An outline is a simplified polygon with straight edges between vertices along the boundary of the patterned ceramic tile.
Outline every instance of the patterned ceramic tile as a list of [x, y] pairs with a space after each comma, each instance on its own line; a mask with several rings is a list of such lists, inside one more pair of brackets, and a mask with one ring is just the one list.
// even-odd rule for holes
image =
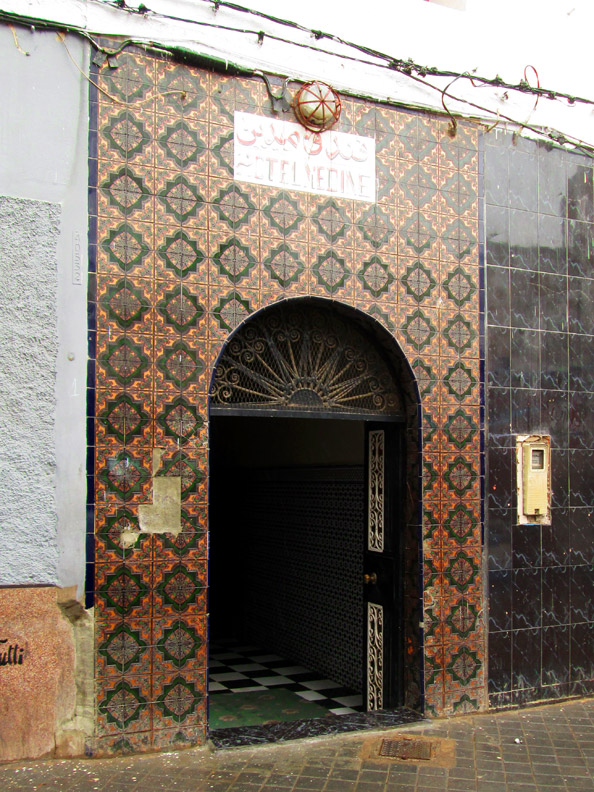
[[[100, 72], [99, 79], [101, 87], [117, 99], [127, 104], [132, 104], [140, 100], [144, 100], [153, 93], [155, 62], [153, 58], [139, 55], [135, 53], [126, 52], [119, 54], [117, 62], [117, 68], [103, 68]], [[99, 93], [99, 100], [103, 101], [103, 96]], [[108, 107], [112, 102], [108, 100]]]
[[122, 541], [122, 533], [127, 534], [138, 531], [138, 519], [135, 507], [130, 504], [105, 505], [98, 503], [95, 512], [95, 527], [96, 555], [100, 563], [123, 563], [130, 558], [150, 562], [153, 556], [153, 538], [148, 535], [139, 535], [135, 543], [131, 547]]
[[354, 216], [352, 203], [332, 198], [321, 199], [313, 196], [310, 201], [311, 207], [311, 217], [310, 238], [313, 244], [320, 244], [322, 238], [331, 246], [348, 247], [354, 245]]
[[316, 254], [311, 267], [311, 280], [310, 293], [325, 296], [331, 296], [346, 300], [351, 301], [354, 287], [354, 276], [355, 260], [352, 251], [339, 248], [330, 248], [326, 249], [320, 248]]
[[377, 204], [373, 204], [365, 208], [357, 208], [354, 215], [355, 237], [355, 245], [360, 248], [368, 247], [386, 254], [395, 254], [397, 250], [397, 236], [395, 232], [395, 213]]
[[483, 645], [477, 641], [466, 641], [445, 646], [444, 654], [445, 676], [445, 687], [448, 692], [459, 690], [462, 694], [465, 688], [472, 686], [484, 687], [484, 676]]
[[182, 532], [176, 536], [170, 535], [157, 535], [154, 540], [155, 556], [163, 560], [173, 563], [194, 563], [198, 560], [205, 560], [207, 552], [207, 534], [205, 526], [200, 524], [196, 515], [192, 515], [192, 512], [198, 512], [199, 508], [193, 507], [183, 508], [181, 513], [182, 523]]
[[376, 201], [378, 205], [394, 213], [398, 200], [398, 189], [397, 178], [389, 164], [384, 163], [378, 158], [376, 158]]
[[398, 203], [400, 212], [405, 211], [409, 213], [421, 210], [432, 213], [439, 211], [439, 197], [438, 192], [439, 180], [437, 168], [428, 165], [424, 166], [418, 163], [402, 164], [399, 169], [398, 194]]
[[155, 618], [160, 620], [165, 619], [173, 620], [182, 617], [187, 618], [206, 614], [206, 589], [192, 587], [188, 581], [187, 575], [191, 575], [190, 571], [180, 567], [180, 571], [169, 576], [165, 576], [161, 584], [154, 592], [153, 605]]
[[373, 249], [366, 251], [355, 249], [354, 258], [359, 265], [356, 273], [355, 286], [355, 300], [370, 298], [387, 302], [397, 302], [397, 269], [396, 257], [377, 252]]
[[[260, 228], [259, 210], [257, 204], [258, 197], [250, 190], [250, 186], [239, 185], [221, 180], [220, 185], [212, 183], [219, 180], [211, 180], [210, 187], [212, 207], [209, 226], [214, 227], [220, 222], [229, 228], [230, 232], [245, 234], [248, 230], [252, 233], [258, 235]], [[280, 212], [272, 216], [275, 219], [284, 220], [285, 214], [281, 215]], [[292, 223], [287, 219], [287, 228], [291, 227], [295, 220], [294, 218]], [[286, 233], [286, 229], [280, 224], [280, 233]]]
[[[211, 251], [209, 282], [220, 290], [231, 287], [240, 285], [246, 288], [258, 288], [260, 275], [257, 263], [260, 258], [258, 239], [242, 235], [226, 234], [222, 238], [210, 237], [210, 253]], [[275, 250], [275, 256], [280, 252], [281, 244]]]
[[479, 390], [480, 376], [478, 361], [472, 360], [441, 358], [440, 371], [442, 381], [441, 390], [441, 396], [443, 404], [480, 404], [480, 394]]
[[481, 543], [480, 515], [476, 514], [474, 509], [464, 502], [450, 504], [444, 504], [442, 539], [442, 546], [454, 548], [474, 545], [479, 547]]
[[210, 294], [211, 310], [209, 314], [211, 342], [220, 343], [240, 324], [259, 307], [259, 293], [243, 289], [241, 291], [232, 289]]
[[[461, 312], [467, 315], [478, 310], [479, 301], [478, 297], [477, 274], [457, 265], [453, 267], [445, 265], [441, 267], [442, 287], [442, 292], [444, 295], [444, 302], [447, 307], [456, 308]], [[471, 355], [475, 351], [475, 347], [472, 347]]]
[[484, 629], [484, 621], [482, 617], [482, 599], [473, 594], [462, 594], [457, 598], [453, 598], [450, 602], [444, 603], [443, 628], [444, 642], [450, 644], [466, 639], [472, 636], [478, 637], [478, 631]]
[[138, 503], [146, 500], [150, 487], [150, 475], [152, 455], [149, 449], [122, 450], [109, 456], [98, 446], [97, 451], [96, 472], [96, 493], [98, 500], [106, 502]]
[[154, 191], [155, 185], [153, 171], [150, 167], [126, 163], [119, 166], [109, 161], [100, 162], [99, 167], [103, 171], [110, 167], [109, 171], [99, 185], [98, 196], [98, 213], [112, 218], [113, 222], [128, 220], [128, 222], [151, 222], [153, 218], [154, 204]]
[[[460, 123], [455, 139], [447, 134], [448, 121], [345, 98], [341, 129], [376, 138], [377, 204], [366, 204], [233, 182], [233, 114], [236, 109], [268, 116], [271, 105], [262, 80], [217, 75], [127, 50], [119, 56], [117, 69], [100, 69], [100, 85], [127, 107], [100, 98], [98, 127], [97, 354], [96, 499], [98, 710], [96, 752], [165, 747], [204, 739], [207, 514], [207, 393], [215, 361], [228, 335], [253, 312], [284, 298], [312, 294], [356, 306], [396, 337], [414, 372], [423, 404], [425, 697], [427, 712], [464, 711], [483, 706], [483, 627], [481, 609], [480, 457], [477, 182], [477, 130]], [[158, 474], [182, 477], [182, 532], [178, 535], [141, 536], [131, 548], [121, 547], [121, 533], [137, 530], [136, 505], [152, 501], [152, 446], [164, 449]], [[416, 588], [418, 527], [411, 524], [407, 546], [408, 576]], [[408, 696], [418, 696], [421, 657], [416, 674], [407, 675]], [[420, 652], [415, 627], [407, 637], [413, 654]], [[411, 450], [416, 450], [416, 413], [411, 411]], [[410, 499], [410, 517], [417, 521], [414, 499]]]
[[200, 134], [186, 118], [173, 119], [166, 117], [158, 117], [155, 132], [156, 144], [154, 148], [156, 167], [171, 170], [177, 169], [190, 176], [208, 173], [208, 150], [207, 143]]
[[128, 109], [116, 109], [105, 121], [98, 137], [98, 158], [109, 160], [114, 163], [119, 160], [124, 164], [128, 163], [153, 167], [155, 155], [152, 124], [146, 122]]
[[440, 230], [439, 253], [441, 260], [464, 262], [476, 261], [478, 246], [477, 234], [470, 219], [461, 219], [453, 215], [442, 215], [443, 220], [437, 223]]
[[113, 572], [102, 574], [102, 581], [96, 590], [98, 596], [96, 604], [98, 618], [113, 623], [120, 620], [139, 619], [150, 619], [152, 615], [151, 570], [149, 564], [139, 565], [138, 571], [130, 571], [126, 566], [122, 565], [115, 567]]
[[193, 672], [196, 666], [206, 668], [206, 643], [204, 631], [197, 629], [191, 620], [180, 620], [166, 626], [158, 623], [155, 628], [154, 640], [156, 665], [160, 673], [178, 673], [185, 668]]
[[234, 148], [233, 141], [233, 130], [228, 127], [220, 126], [216, 124], [211, 124], [209, 131], [209, 174], [210, 178], [225, 179], [231, 179], [233, 175]]
[[150, 656], [152, 641], [151, 621], [142, 619], [122, 618], [122, 620], [108, 627], [103, 627], [97, 635], [97, 661], [96, 673], [100, 677], [144, 674], [150, 667]]
[[[157, 72], [155, 77], [155, 81], [158, 93], [163, 99], [164, 107], [172, 107], [171, 113], [176, 114], [182, 112], [190, 106], [197, 109], [210, 92], [211, 88], [210, 74], [205, 71], [191, 70], [179, 64], [156, 61]], [[156, 110], [159, 112], [159, 105]]]
[[440, 211], [444, 213], [451, 213], [458, 216], [462, 216], [476, 214], [477, 206], [477, 193], [473, 177], [458, 170], [447, 170], [440, 167], [439, 174]]
[[206, 742], [207, 737], [205, 721], [201, 721], [200, 725], [189, 726], [185, 724], [179, 725], [172, 729], [156, 729], [151, 733], [152, 739], [151, 746], [153, 750], [162, 751], [182, 750], [182, 749]]
[[299, 289], [302, 293], [305, 287], [301, 284], [306, 283], [306, 271], [308, 259], [306, 246], [292, 241], [282, 241], [277, 245], [276, 240], [271, 243], [262, 246], [262, 262], [263, 270], [262, 287], [266, 289], [269, 285], [275, 288], [280, 287], [284, 290], [291, 289]]
[[154, 320], [151, 306], [153, 301], [152, 282], [135, 278], [134, 280], [128, 276], [115, 280], [110, 276], [105, 277], [99, 276], [97, 286], [97, 323], [105, 330], [113, 332], [124, 332], [129, 331], [136, 334], [151, 334], [153, 330]]
[[205, 333], [205, 316], [208, 294], [206, 286], [195, 284], [189, 279], [184, 282], [169, 286], [157, 281], [157, 300], [155, 314], [155, 332], [160, 335], [175, 332], [184, 337], [194, 331], [194, 335], [202, 329]]
[[444, 673], [443, 669], [444, 657], [443, 649], [440, 645], [435, 647], [427, 647], [424, 656], [425, 664], [425, 706], [429, 715], [437, 715], [443, 710], [444, 700]]
[[443, 473], [443, 495], [453, 494], [457, 497], [464, 497], [476, 500], [479, 496], [479, 482], [478, 455], [467, 453], [444, 453], [441, 457], [441, 461]]
[[184, 226], [173, 224], [165, 226], [159, 225], [155, 227], [155, 278], [167, 280], [173, 283], [181, 279], [194, 279], [198, 282], [207, 283], [208, 279], [208, 270], [206, 265], [207, 249], [205, 234], [203, 230], [191, 228]]
[[205, 229], [207, 225], [207, 215], [205, 199], [206, 191], [206, 177], [193, 174], [189, 176], [182, 172], [168, 171], [157, 171], [154, 182], [155, 196], [154, 206], [155, 216], [155, 222], [161, 224], [177, 224], [192, 233], [189, 229]]
[[155, 677], [154, 705], [153, 709], [156, 728], [169, 728], [188, 724], [197, 725], [204, 722], [206, 702], [204, 679], [204, 667], [202, 667], [202, 674], [196, 673], [197, 669], [191, 674], [176, 672], [169, 674], [160, 674]]
[[474, 323], [473, 318], [468, 316], [465, 312], [442, 310], [440, 314], [440, 326], [442, 342], [442, 356], [465, 356], [473, 358], [479, 358], [479, 335]]
[[401, 329], [403, 339], [407, 347], [416, 355], [433, 356], [439, 354], [439, 313], [437, 309], [423, 307], [412, 310], [407, 307]]
[[437, 601], [427, 604], [424, 610], [424, 639], [427, 646], [435, 647], [443, 645], [444, 635], [444, 627], [442, 613], [443, 603], [440, 597]]
[[173, 438], [169, 438], [170, 442], [169, 446], [161, 457], [160, 466], [157, 472], [160, 475], [179, 476], [181, 480], [181, 488], [182, 502], [186, 499], [192, 500], [205, 498], [207, 485], [206, 462], [204, 455], [194, 452], [190, 455], [185, 449], [178, 447], [176, 438], [175, 444], [172, 442]]
[[155, 390], [175, 394], [190, 385], [199, 385], [205, 371], [204, 364], [195, 348], [186, 342], [183, 337], [179, 337], [174, 343], [160, 343], [158, 347], [160, 353], [155, 361], [154, 374]]
[[439, 276], [439, 266], [438, 262], [428, 260], [414, 259], [403, 262], [406, 267], [402, 269], [401, 280], [403, 289], [401, 293], [401, 301], [411, 303], [420, 303], [425, 302], [429, 304], [435, 300], [434, 295]]
[[484, 681], [481, 686], [471, 687], [462, 693], [449, 693], [446, 697], [444, 705], [444, 714], [451, 714], [455, 715], [460, 714], [469, 714], [475, 712], [481, 711], [487, 708], [486, 696], [484, 690]]
[[127, 220], [114, 224], [111, 219], [104, 218], [99, 223], [98, 271], [108, 277], [129, 275], [140, 278], [152, 277], [153, 226], [151, 222], [131, 222]]
[[152, 731], [146, 731], [144, 732], [116, 732], [112, 735], [103, 737], [98, 737], [88, 741], [85, 745], [85, 754], [90, 756], [97, 757], [109, 756], [115, 754], [128, 754], [145, 752], [151, 750], [152, 744], [151, 739]]
[[145, 336], [130, 334], [118, 336], [109, 332], [98, 337], [97, 348], [98, 375], [106, 384], [111, 382], [121, 389], [129, 389], [133, 386], [141, 390], [148, 390], [151, 386], [151, 368], [152, 348], [150, 336]]
[[96, 427], [96, 442], [98, 446], [106, 446], [111, 444], [114, 449], [119, 445], [125, 445], [129, 448], [136, 446], [150, 447], [152, 443], [152, 415], [146, 411], [146, 405], [144, 401], [136, 399], [124, 392], [120, 392], [117, 396], [110, 398], [103, 396], [98, 396], [96, 407], [97, 420]]
[[480, 409], [476, 407], [458, 408], [454, 410], [446, 410], [443, 414], [443, 448], [444, 452], [457, 449], [480, 452]]

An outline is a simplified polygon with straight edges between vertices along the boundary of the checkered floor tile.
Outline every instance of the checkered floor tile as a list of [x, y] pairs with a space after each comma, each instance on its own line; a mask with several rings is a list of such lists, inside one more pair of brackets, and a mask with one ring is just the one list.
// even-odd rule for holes
[[292, 664], [285, 659], [275, 654], [267, 653], [255, 646], [218, 643], [211, 645], [209, 664], [209, 693], [260, 691], [271, 688], [283, 688], [294, 692], [305, 700], [314, 702], [335, 714], [347, 714], [363, 711], [362, 695], [331, 680], [323, 679], [319, 675], [301, 666]]

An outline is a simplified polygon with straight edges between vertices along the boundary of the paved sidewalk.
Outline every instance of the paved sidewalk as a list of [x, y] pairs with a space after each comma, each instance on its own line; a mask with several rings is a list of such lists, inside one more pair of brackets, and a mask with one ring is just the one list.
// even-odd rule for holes
[[[462, 717], [401, 727], [396, 730], [311, 739], [273, 745], [212, 751], [208, 747], [180, 752], [99, 760], [49, 760], [0, 766], [0, 790], [91, 792], [155, 792], [159, 791], [210, 792], [361, 792], [505, 792], [594, 792], [594, 698], [504, 713]], [[438, 754], [429, 761], [396, 760], [377, 756], [383, 738], [396, 735], [436, 739]]]

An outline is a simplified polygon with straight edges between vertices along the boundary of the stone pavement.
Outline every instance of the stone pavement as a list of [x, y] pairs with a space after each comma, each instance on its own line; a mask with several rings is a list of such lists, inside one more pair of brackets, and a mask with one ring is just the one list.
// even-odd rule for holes
[[[369, 732], [294, 741], [289, 743], [213, 751], [206, 747], [177, 752], [99, 760], [48, 760], [0, 766], [0, 790], [87, 792], [149, 792], [182, 790], [186, 792], [355, 792], [508, 792], [594, 792], [594, 698], [501, 713], [460, 717], [416, 724], [382, 732]], [[384, 758], [377, 755], [383, 739], [397, 735], [435, 740], [435, 757], [427, 761]]]

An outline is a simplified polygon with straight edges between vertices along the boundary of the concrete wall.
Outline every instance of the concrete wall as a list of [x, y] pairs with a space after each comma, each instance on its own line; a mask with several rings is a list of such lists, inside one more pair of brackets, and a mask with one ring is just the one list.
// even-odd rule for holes
[[0, 408], [0, 652], [2, 701], [0, 705], [0, 760], [82, 754], [85, 735], [93, 729], [92, 670], [92, 616], [77, 602], [84, 595], [86, 504], [86, 366], [88, 85], [83, 74], [90, 55], [80, 39], [59, 40], [55, 34], [0, 26], [0, 70], [4, 76], [0, 88]]
[[0, 237], [0, 378], [0, 431], [2, 435], [0, 470], [3, 488], [0, 498], [0, 585], [52, 584], [77, 587], [79, 597], [84, 589], [85, 486], [86, 280], [88, 102], [87, 83], [73, 61], [83, 69], [88, 61], [87, 47], [78, 39], [57, 40], [55, 33], [33, 32], [0, 26], [0, 68], [5, 77], [0, 86], [0, 197], [1, 228]]

